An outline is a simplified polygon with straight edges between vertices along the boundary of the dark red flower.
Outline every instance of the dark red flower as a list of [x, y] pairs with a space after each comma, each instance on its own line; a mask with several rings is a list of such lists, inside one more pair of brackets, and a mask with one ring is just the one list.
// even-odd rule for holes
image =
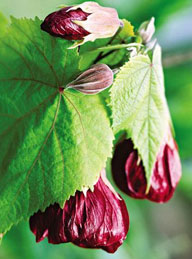
[[94, 191], [88, 190], [85, 195], [83, 192], [77, 191], [74, 197], [71, 197], [65, 204], [62, 210], [58, 204], [51, 205], [43, 212], [39, 211], [30, 218], [30, 227], [32, 231], [36, 236], [36, 241], [40, 242], [46, 237], [48, 238], [48, 242], [55, 244], [70, 242], [81, 247], [90, 248], [100, 248], [105, 250], [110, 253], [114, 253], [123, 242], [127, 235], [129, 224], [129, 218], [125, 203], [122, 199], [112, 188], [110, 184], [102, 173], [100, 178], [94, 187]]
[[44, 21], [41, 25], [41, 29], [49, 33], [54, 36], [61, 37], [68, 40], [80, 40], [85, 36], [91, 34], [82, 27], [73, 22], [73, 20], [79, 20], [81, 21], [86, 20], [89, 15], [89, 14], [85, 12], [80, 9], [68, 11], [71, 7], [71, 6], [62, 9], [58, 11], [52, 13], [47, 16]]
[[147, 183], [144, 169], [143, 165], [138, 156], [138, 152], [133, 148], [133, 144], [131, 140], [125, 140], [118, 144], [115, 151], [112, 161], [112, 173], [115, 181], [119, 188], [124, 192], [130, 196], [134, 198], [141, 199], [148, 199], [152, 201], [160, 203], [168, 201], [172, 196], [179, 181], [181, 176], [181, 165], [176, 143], [170, 135], [168, 139], [161, 145], [160, 150], [157, 156], [151, 180], [150, 188], [148, 193], [146, 193]]

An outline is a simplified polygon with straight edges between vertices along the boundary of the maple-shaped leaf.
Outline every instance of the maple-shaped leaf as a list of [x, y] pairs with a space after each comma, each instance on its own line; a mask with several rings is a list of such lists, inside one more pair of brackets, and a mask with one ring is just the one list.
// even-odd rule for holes
[[0, 233], [4, 233], [14, 224], [23, 218], [27, 218], [39, 209], [43, 210], [52, 203], [57, 202], [62, 206], [66, 200], [78, 190], [82, 191], [87, 188], [92, 188], [98, 179], [100, 171], [105, 165], [107, 159], [111, 154], [113, 136], [106, 110], [99, 95], [91, 96], [84, 95], [73, 90], [58, 90], [65, 87], [70, 81], [75, 79], [78, 73], [79, 57], [77, 50], [69, 50], [68, 48], [72, 43], [62, 39], [55, 38], [40, 30], [41, 21], [37, 18], [33, 20], [12, 18], [12, 23], [7, 30], [6, 34], [0, 40], [0, 149], [1, 153], [0, 160]]
[[152, 59], [152, 61], [148, 55], [139, 55], [132, 58], [121, 69], [111, 89], [111, 103], [112, 109], [113, 125], [115, 132], [126, 130], [127, 134], [127, 138], [131, 138], [143, 162], [145, 169], [147, 181], [149, 186], [154, 164], [161, 144], [169, 122], [170, 124], [170, 119], [167, 105], [164, 92], [164, 87], [163, 74], [161, 60], [161, 48], [157, 44], [154, 50]]

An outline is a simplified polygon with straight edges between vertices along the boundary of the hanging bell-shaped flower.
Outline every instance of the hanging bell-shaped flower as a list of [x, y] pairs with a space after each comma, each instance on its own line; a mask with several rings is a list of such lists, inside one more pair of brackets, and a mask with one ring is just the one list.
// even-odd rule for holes
[[86, 193], [78, 191], [65, 203], [64, 208], [60, 208], [58, 204], [51, 205], [43, 212], [39, 211], [30, 218], [30, 227], [32, 231], [36, 236], [36, 241], [40, 242], [46, 237], [48, 238], [48, 242], [55, 244], [70, 242], [78, 246], [86, 248], [100, 248], [105, 250], [110, 253], [114, 253], [123, 242], [127, 234], [129, 226], [129, 218], [125, 203], [119, 195], [118, 195], [110, 184], [105, 176], [105, 170], [102, 170], [101, 175], [98, 181], [95, 185], [93, 191], [89, 190]]
[[112, 171], [114, 179], [119, 188], [124, 192], [130, 196], [134, 198], [141, 199], [148, 199], [152, 201], [160, 203], [168, 201], [172, 196], [179, 181], [181, 176], [181, 165], [176, 143], [173, 138], [170, 131], [169, 131], [167, 136], [164, 140], [161, 146], [158, 154], [156, 160], [150, 184], [150, 188], [148, 193], [146, 193], [147, 183], [145, 175], [145, 172], [142, 161], [139, 158], [137, 150], [134, 149], [131, 139], [125, 140], [118, 144], [116, 147], [112, 161]]

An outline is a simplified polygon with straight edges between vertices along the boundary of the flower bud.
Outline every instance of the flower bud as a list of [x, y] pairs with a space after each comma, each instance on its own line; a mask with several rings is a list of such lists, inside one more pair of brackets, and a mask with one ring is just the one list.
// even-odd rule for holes
[[67, 88], [72, 88], [77, 90], [85, 94], [95, 94], [100, 92], [112, 85], [113, 81], [113, 73], [112, 71], [107, 65], [103, 64], [96, 64], [81, 74], [73, 81], [67, 85]]
[[89, 15], [88, 13], [84, 12], [80, 9], [68, 11], [72, 7], [65, 7], [67, 8], [63, 8], [60, 10], [52, 13], [47, 16], [44, 21], [41, 25], [41, 29], [49, 33], [53, 36], [55, 36], [63, 38], [69, 40], [79, 40], [86, 36], [91, 34], [82, 27], [74, 23], [73, 24], [73, 20], [86, 20]]
[[143, 23], [141, 25], [138, 31], [142, 39], [144, 44], [146, 44], [151, 40], [153, 35], [155, 32], [155, 27], [154, 22], [155, 20], [153, 16], [150, 20], [151, 21], [146, 21]]
[[46, 237], [48, 238], [48, 242], [55, 244], [70, 242], [78, 246], [86, 248], [100, 248], [105, 250], [110, 253], [114, 253], [123, 242], [127, 235], [129, 224], [129, 218], [125, 203], [119, 195], [115, 192], [105, 176], [105, 171], [103, 170], [99, 179], [94, 187], [94, 191], [88, 190], [86, 194], [82, 192], [78, 191], [66, 202], [63, 209], [57, 204], [51, 205], [43, 212], [39, 211], [30, 218], [30, 226], [31, 230], [36, 236], [36, 242], [42, 241]]
[[112, 171], [114, 179], [119, 188], [124, 192], [130, 196], [134, 198], [141, 199], [147, 199], [156, 202], [160, 203], [168, 201], [172, 196], [179, 181], [181, 176], [181, 166], [176, 144], [171, 135], [169, 135], [169, 139], [166, 139], [162, 144], [156, 160], [150, 184], [150, 188], [148, 193], [146, 193], [147, 181], [145, 175], [145, 171], [142, 162], [139, 158], [137, 150], [133, 149], [133, 144], [131, 140], [125, 140], [117, 145], [112, 162]]
[[79, 5], [63, 8], [58, 11], [54, 12], [47, 16], [41, 26], [41, 29], [49, 33], [54, 36], [61, 37], [68, 40], [81, 40], [73, 46], [75, 47], [82, 44], [88, 41], [94, 41], [95, 39], [112, 37], [117, 31], [120, 25], [121, 24], [116, 10], [112, 8], [101, 7], [98, 3], [92, 2], [85, 2]]

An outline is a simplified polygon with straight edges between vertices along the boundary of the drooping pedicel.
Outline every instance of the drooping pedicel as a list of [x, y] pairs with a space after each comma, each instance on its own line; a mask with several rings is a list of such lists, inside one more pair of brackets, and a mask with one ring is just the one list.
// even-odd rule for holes
[[147, 183], [145, 175], [145, 171], [142, 162], [139, 157], [137, 150], [134, 149], [131, 139], [125, 140], [117, 145], [115, 151], [114, 156], [112, 162], [112, 173], [115, 181], [119, 188], [124, 192], [130, 196], [134, 198], [141, 199], [148, 199], [155, 202], [161, 203], [170, 200], [180, 179], [181, 175], [181, 165], [176, 142], [174, 140], [169, 130], [168, 133], [161, 146], [158, 154], [156, 160], [150, 184], [150, 188], [148, 193], [146, 193]]
[[88, 190], [85, 195], [83, 192], [77, 191], [74, 196], [69, 199], [65, 204], [63, 209], [57, 204], [51, 205], [43, 212], [39, 211], [30, 218], [30, 227], [32, 231], [36, 236], [36, 241], [38, 242], [42, 241], [46, 236], [49, 243], [57, 244], [62, 243], [71, 242], [81, 247], [90, 248], [100, 248], [105, 250], [110, 253], [114, 253], [123, 242], [127, 234], [129, 226], [129, 218], [125, 203], [119, 195], [114, 190], [105, 176], [105, 171], [102, 170], [101, 176], [94, 187], [94, 191]]

